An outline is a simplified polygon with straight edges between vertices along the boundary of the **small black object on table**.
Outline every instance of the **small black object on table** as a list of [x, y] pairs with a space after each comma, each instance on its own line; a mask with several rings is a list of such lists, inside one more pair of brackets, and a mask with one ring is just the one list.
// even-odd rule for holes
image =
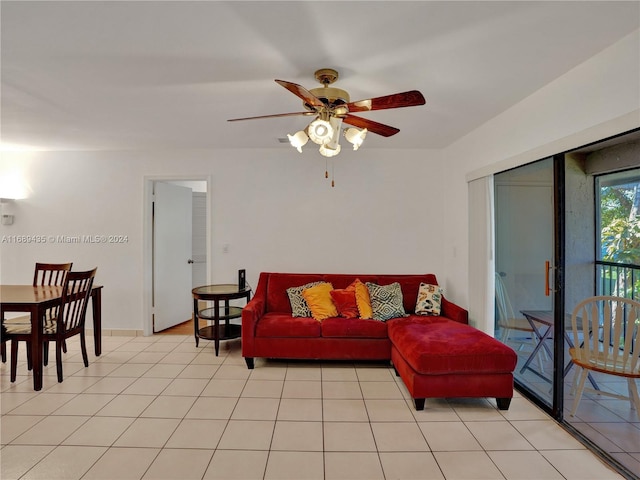
[[[241, 326], [229, 322], [233, 319], [240, 318], [242, 313], [242, 307], [228, 305], [230, 300], [245, 298], [249, 302], [251, 290], [248, 286], [240, 290], [237, 284], [217, 284], [197, 287], [192, 290], [194, 306], [193, 316], [195, 341], [197, 347], [201, 338], [214, 341], [216, 357], [219, 353], [219, 344], [221, 340], [226, 340], [241, 337]], [[209, 301], [214, 303], [213, 307], [199, 310], [198, 301]], [[199, 324], [200, 319], [214, 322], [214, 323], [201, 328]]]

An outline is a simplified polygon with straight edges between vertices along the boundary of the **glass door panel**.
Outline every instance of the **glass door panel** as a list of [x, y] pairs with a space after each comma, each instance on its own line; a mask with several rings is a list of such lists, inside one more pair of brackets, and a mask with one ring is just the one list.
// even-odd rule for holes
[[553, 408], [554, 336], [554, 303], [552, 278], [554, 257], [554, 158], [549, 158], [495, 175], [494, 180], [495, 204], [496, 337], [513, 348], [518, 354], [518, 363], [514, 374], [516, 383], [527, 391], [546, 407]]

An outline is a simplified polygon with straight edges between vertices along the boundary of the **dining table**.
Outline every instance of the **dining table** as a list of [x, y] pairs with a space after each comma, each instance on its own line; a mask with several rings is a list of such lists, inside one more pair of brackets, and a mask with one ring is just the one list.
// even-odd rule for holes
[[[0, 319], [4, 319], [7, 312], [25, 312], [30, 315], [31, 323], [31, 339], [32, 345], [42, 345], [42, 335], [43, 325], [47, 310], [61, 303], [63, 286], [0, 285]], [[96, 356], [101, 356], [101, 301], [102, 285], [94, 285], [90, 295], [91, 299], [94, 334], [94, 347]], [[31, 348], [34, 390], [38, 391], [42, 389], [43, 373], [43, 348]]]

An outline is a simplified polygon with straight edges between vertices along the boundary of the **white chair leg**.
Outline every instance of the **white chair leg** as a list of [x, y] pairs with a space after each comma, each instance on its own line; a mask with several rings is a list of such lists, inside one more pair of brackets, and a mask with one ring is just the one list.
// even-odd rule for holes
[[575, 395], [576, 393], [578, 382], [579, 374], [581, 373], [582, 369], [576, 365], [574, 364], [575, 367], [572, 382], [570, 391], [570, 395]]
[[572, 409], [570, 416], [574, 416], [576, 412], [583, 393], [584, 385], [588, 375], [588, 370], [583, 368], [581, 371], [580, 380], [577, 389]]
[[631, 410], [635, 409], [640, 415], [640, 398], [635, 381], [635, 379], [631, 378], [627, 378], [628, 383], [629, 397], [631, 405]]

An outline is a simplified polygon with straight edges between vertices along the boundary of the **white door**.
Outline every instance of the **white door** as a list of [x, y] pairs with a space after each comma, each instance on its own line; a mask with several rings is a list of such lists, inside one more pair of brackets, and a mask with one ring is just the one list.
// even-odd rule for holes
[[161, 182], [155, 182], [154, 189], [153, 234], [153, 302], [154, 322], [153, 331], [157, 332], [186, 321], [191, 318], [192, 303], [191, 290], [192, 276], [190, 260], [192, 252], [192, 189]]

